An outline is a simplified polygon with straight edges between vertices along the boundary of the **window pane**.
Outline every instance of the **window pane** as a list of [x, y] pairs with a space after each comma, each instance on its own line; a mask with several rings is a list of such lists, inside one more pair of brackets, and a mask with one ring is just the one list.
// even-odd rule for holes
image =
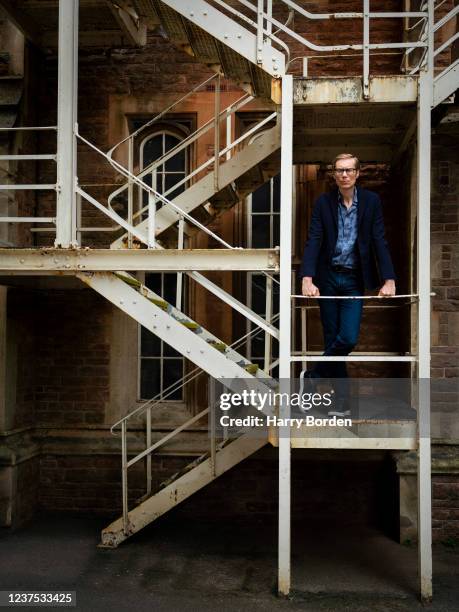
[[278, 212], [280, 211], [280, 174], [278, 174], [272, 179], [273, 183], [273, 201], [272, 205], [273, 207], [273, 211]]
[[166, 357], [175, 357], [182, 356], [175, 349], [165, 342], [163, 342], [163, 355]]
[[252, 195], [252, 212], [270, 212], [270, 182], [268, 181], [256, 190]]
[[[183, 359], [167, 359], [163, 361], [163, 370], [164, 390], [170, 385], [180, 380], [183, 376]], [[183, 390], [180, 388], [167, 398], [169, 400], [181, 400], [183, 395]]]
[[162, 290], [161, 287], [161, 273], [145, 273], [145, 285], [155, 293], [161, 295]]
[[176, 136], [169, 134], [165, 134], [165, 146], [164, 153], [168, 152], [169, 151], [173, 148], [179, 143], [181, 139]]
[[280, 246], [280, 215], [278, 214], [274, 214], [272, 218], [273, 220], [273, 244], [269, 246], [273, 247]]
[[156, 359], [141, 359], [141, 399], [151, 399], [160, 392], [160, 361]]
[[173, 273], [163, 273], [163, 280], [164, 294], [163, 296], [165, 300], [175, 305], [176, 299], [177, 274]]
[[[183, 179], [185, 175], [182, 173], [175, 174], [167, 174], [165, 177], [165, 192], [167, 191]], [[185, 190], [185, 184], [183, 184], [169, 194], [167, 196], [168, 199], [172, 199], [181, 193]]]
[[163, 148], [162, 144], [163, 136], [162, 134], [157, 134], [151, 138], [144, 144], [143, 153], [143, 167], [147, 166], [148, 164], [162, 156], [163, 152]]
[[185, 150], [180, 150], [182, 151], [178, 152], [170, 159], [165, 163], [165, 167], [166, 171], [176, 171], [185, 172]]
[[252, 218], [252, 248], [266, 248], [270, 247], [270, 215], [254, 215]]
[[264, 276], [254, 274], [252, 277], [252, 302], [251, 307], [257, 314], [264, 315], [265, 311], [266, 300], [265, 296], [266, 288], [266, 280]]
[[160, 356], [161, 344], [160, 346], [161, 341], [160, 341], [159, 337], [143, 327], [141, 327], [141, 355], [147, 357]]

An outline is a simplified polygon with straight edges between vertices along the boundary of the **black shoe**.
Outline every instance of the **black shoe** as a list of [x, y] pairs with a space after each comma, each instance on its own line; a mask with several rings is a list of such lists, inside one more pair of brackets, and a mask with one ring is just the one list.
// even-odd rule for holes
[[335, 416], [336, 417], [351, 417], [351, 411], [350, 406], [348, 401], [341, 399], [342, 400], [337, 399], [335, 407], [328, 411], [328, 416], [331, 417]]

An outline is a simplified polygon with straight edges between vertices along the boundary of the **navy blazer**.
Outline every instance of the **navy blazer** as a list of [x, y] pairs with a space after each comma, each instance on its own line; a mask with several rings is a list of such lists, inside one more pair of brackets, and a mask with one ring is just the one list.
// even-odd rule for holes
[[[357, 187], [358, 205], [358, 227], [357, 250], [363, 282], [366, 289], [373, 289], [378, 287], [383, 281], [396, 278], [385, 236], [381, 202], [379, 197], [376, 193]], [[338, 188], [330, 192], [322, 194], [315, 202], [310, 223], [308, 239], [305, 246], [301, 268], [301, 276], [313, 277], [315, 283], [320, 283], [321, 279], [327, 274], [334, 255], [338, 234]]]

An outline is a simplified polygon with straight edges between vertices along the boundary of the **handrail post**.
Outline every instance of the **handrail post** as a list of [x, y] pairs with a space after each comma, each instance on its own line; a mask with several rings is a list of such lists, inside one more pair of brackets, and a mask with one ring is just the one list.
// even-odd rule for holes
[[56, 235], [55, 242], [56, 247], [68, 248], [76, 243], [76, 200], [75, 179], [77, 168], [76, 158], [77, 154], [76, 137], [78, 73], [78, 30], [79, 0], [59, 0], [58, 64], [58, 116], [57, 151]]
[[[129, 225], [133, 226], [133, 183], [131, 178], [129, 175], [128, 180], [128, 221]], [[134, 147], [133, 138], [130, 138], [128, 144], [128, 169], [131, 176], [133, 173], [133, 159]], [[133, 244], [133, 236], [131, 232], [128, 232], [128, 248], [132, 248]]]
[[154, 194], [152, 192], [148, 192], [148, 220], [147, 224], [148, 228], [147, 230], [148, 248], [150, 249], [154, 249], [156, 245], [155, 243], [156, 219], [156, 203]]
[[221, 78], [220, 74], [217, 75], [215, 86], [215, 106], [214, 113], [215, 111], [214, 122], [214, 185], [215, 191], [219, 191], [219, 161], [220, 139], [220, 96]]
[[216, 426], [215, 403], [215, 379], [210, 375], [209, 382], [209, 397], [210, 427], [210, 459], [212, 474], [215, 478], [216, 474]]
[[369, 99], [369, 65], [370, 59], [369, 55], [370, 33], [370, 0], [364, 0], [363, 4], [364, 8], [363, 25], [363, 95], [364, 99]]
[[[151, 494], [152, 486], [152, 460], [151, 453], [148, 453], [146, 460], [146, 492], [149, 496]], [[146, 414], [146, 449], [150, 448], [152, 444], [151, 429], [152, 422], [151, 421], [151, 406], [148, 406]]]
[[[177, 272], [176, 300], [176, 308], [180, 311], [182, 308], [182, 303], [183, 281], [183, 272]], [[178, 223], [178, 249], [183, 251], [184, 243], [184, 220], [183, 216], [181, 216]]]
[[272, 18], [272, 0], [267, 0], [267, 11], [266, 28], [267, 34], [266, 41], [266, 45], [270, 47], [272, 44], [271, 38], [272, 32], [272, 23], [270, 19]]
[[[271, 277], [267, 275], [266, 280], [266, 290], [265, 313], [265, 318], [268, 323], [271, 323], [272, 319], [273, 301], [273, 281]], [[272, 343], [272, 339], [271, 335], [265, 330], [264, 363], [264, 371], [268, 372], [271, 361]]]
[[127, 536], [129, 528], [128, 505], [128, 492], [127, 461], [127, 422], [123, 420], [122, 425], [122, 493], [122, 500], [123, 522], [123, 531]]
[[231, 106], [227, 107], [226, 126], [226, 148], [228, 149], [226, 153], [226, 160], [230, 160], [232, 155], [231, 147], [232, 137], [232, 117]]

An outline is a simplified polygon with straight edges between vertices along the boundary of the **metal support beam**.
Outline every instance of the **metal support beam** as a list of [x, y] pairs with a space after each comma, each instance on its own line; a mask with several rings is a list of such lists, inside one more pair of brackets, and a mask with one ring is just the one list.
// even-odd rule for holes
[[[280, 322], [279, 355], [280, 359], [279, 372], [282, 392], [282, 380], [288, 384], [290, 376], [291, 332], [291, 264], [292, 242], [292, 216], [293, 130], [293, 78], [290, 74], [282, 78], [281, 151], [281, 216], [280, 273]], [[290, 427], [279, 427], [279, 521], [278, 544], [278, 593], [287, 597], [290, 591], [291, 575], [290, 565], [291, 561], [290, 522], [291, 505], [290, 501], [291, 493], [291, 450]], [[279, 409], [280, 418], [290, 418], [290, 408], [288, 404], [282, 404]]]
[[[57, 272], [98, 271], [116, 271], [120, 270], [133, 271], [194, 271], [198, 270], [241, 271], [278, 271], [278, 251], [274, 249], [207, 249], [121, 250], [99, 249], [72, 249], [64, 251], [60, 249], [8, 249], [0, 249], [0, 271], [23, 274], [38, 272], [45, 274]], [[192, 277], [199, 282], [198, 278]]]
[[74, 129], [77, 119], [78, 41], [78, 16], [79, 0], [59, 0], [59, 30], [58, 53], [58, 129], [57, 152], [57, 181], [58, 187], [56, 207], [56, 233], [55, 246], [66, 248], [76, 244], [76, 195], [75, 191], [76, 173], [76, 144]]
[[140, 47], [145, 46], [147, 38], [146, 33], [146, 24], [141, 22], [140, 18], [135, 19], [135, 16], [130, 13], [128, 4], [120, 0], [114, 2], [111, 0], [106, 0], [107, 5], [118, 24], [128, 44], [134, 45]]
[[418, 375], [420, 384], [418, 416], [419, 428], [418, 468], [418, 546], [420, 589], [422, 601], [429, 601], [432, 597], [432, 545], [431, 522], [431, 459], [430, 436], [430, 284], [430, 245], [431, 129], [432, 69], [420, 73], [418, 104], [417, 192], [418, 202], [417, 227], [417, 272], [419, 301], [417, 326], [418, 348]]

